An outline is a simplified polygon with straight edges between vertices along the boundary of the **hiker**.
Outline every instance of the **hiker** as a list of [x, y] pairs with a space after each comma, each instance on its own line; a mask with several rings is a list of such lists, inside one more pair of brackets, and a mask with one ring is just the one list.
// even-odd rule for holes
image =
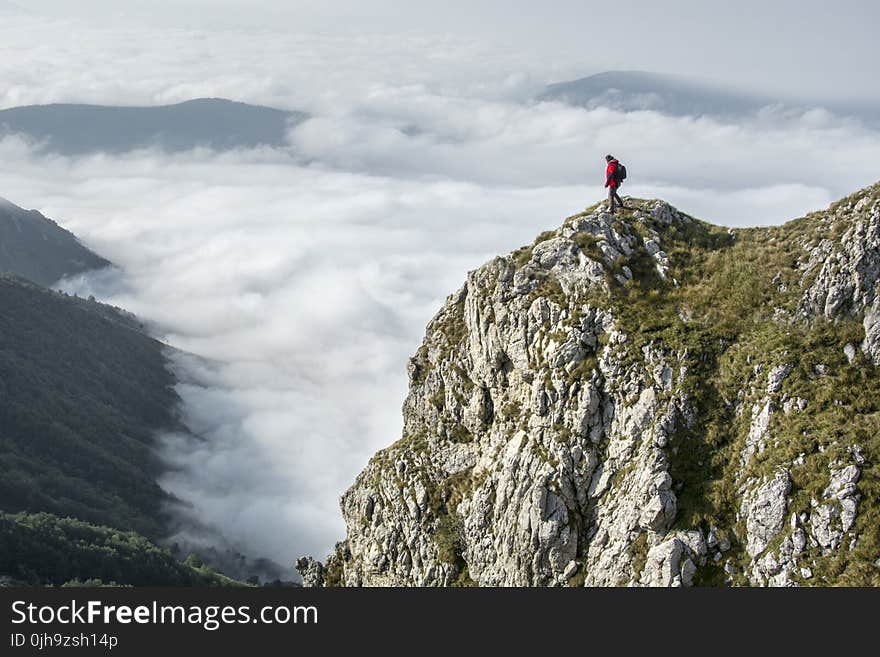
[[624, 203], [618, 194], [617, 189], [626, 177], [626, 170], [624, 166], [620, 164], [618, 160], [609, 154], [605, 158], [607, 165], [605, 187], [608, 188], [609, 213], [614, 215], [615, 209], [615, 202], [619, 205], [621, 209], [625, 209]]

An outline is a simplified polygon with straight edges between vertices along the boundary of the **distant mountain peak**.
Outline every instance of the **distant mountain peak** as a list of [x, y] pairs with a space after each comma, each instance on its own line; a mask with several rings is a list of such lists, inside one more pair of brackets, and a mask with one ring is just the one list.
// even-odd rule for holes
[[779, 94], [770, 95], [744, 91], [680, 75], [634, 70], [617, 70], [603, 72], [573, 80], [549, 84], [535, 100], [560, 102], [589, 109], [606, 108], [622, 112], [653, 111], [673, 116], [707, 116], [740, 119], [757, 113], [765, 108], [772, 107], [801, 111], [816, 108], [823, 108], [841, 116], [850, 116], [872, 123], [880, 123], [880, 108], [875, 104], [799, 99], [795, 99]]
[[782, 99], [765, 97], [731, 90], [676, 75], [639, 71], [625, 70], [603, 72], [575, 80], [550, 84], [537, 99], [559, 101], [592, 109], [604, 107], [622, 111], [656, 111], [673, 115], [721, 115], [754, 112], [766, 106], [781, 103]]
[[0, 135], [17, 134], [36, 144], [41, 151], [77, 155], [100, 151], [116, 153], [151, 147], [173, 152], [202, 147], [223, 150], [263, 146], [286, 147], [287, 130], [306, 118], [305, 113], [249, 104], [222, 98], [199, 98], [168, 105], [154, 106], [112, 106], [66, 103], [23, 106], [0, 111]]

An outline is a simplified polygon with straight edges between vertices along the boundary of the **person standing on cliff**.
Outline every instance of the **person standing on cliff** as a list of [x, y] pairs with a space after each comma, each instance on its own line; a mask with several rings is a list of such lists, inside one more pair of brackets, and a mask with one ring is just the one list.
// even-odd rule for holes
[[606, 164], [606, 176], [605, 187], [608, 189], [609, 213], [614, 214], [617, 203], [621, 209], [625, 209], [624, 203], [618, 194], [617, 189], [620, 185], [625, 177], [625, 169], [616, 158], [609, 154], [605, 156]]

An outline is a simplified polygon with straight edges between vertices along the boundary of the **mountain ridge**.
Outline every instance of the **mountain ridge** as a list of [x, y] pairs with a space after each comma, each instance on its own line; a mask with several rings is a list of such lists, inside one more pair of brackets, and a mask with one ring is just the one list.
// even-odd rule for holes
[[264, 146], [287, 147], [286, 134], [289, 128], [305, 119], [307, 115], [300, 112], [244, 103], [221, 98], [200, 98], [169, 105], [145, 106], [115, 106], [61, 103], [25, 106], [0, 110], [0, 135], [20, 135], [34, 143], [40, 152], [77, 156], [100, 151], [118, 153], [151, 147], [173, 152], [202, 147], [224, 150]]
[[631, 208], [615, 218], [594, 207], [566, 219], [561, 228], [543, 233], [532, 244], [477, 268], [429, 324], [423, 344], [409, 363], [410, 389], [404, 405], [404, 437], [373, 457], [341, 501], [348, 534], [324, 564], [307, 557], [297, 563], [307, 585], [403, 585], [630, 586], [880, 584], [878, 503], [880, 318], [880, 185], [872, 185], [820, 211], [773, 228], [727, 229], [698, 221], [660, 201], [627, 200]]
[[44, 286], [49, 286], [63, 277], [106, 267], [112, 264], [86, 247], [70, 232], [35, 210], [25, 210], [0, 196], [0, 272], [14, 273]]
[[603, 72], [577, 79], [551, 83], [536, 97], [536, 101], [556, 101], [589, 109], [602, 107], [624, 112], [643, 111], [654, 111], [673, 116], [711, 116], [730, 119], [752, 116], [767, 108], [791, 112], [803, 112], [809, 109], [820, 108], [841, 116], [853, 116], [874, 125], [880, 119], [880, 110], [876, 103], [798, 98], [782, 95], [771, 95], [728, 88], [684, 76], [633, 70]]

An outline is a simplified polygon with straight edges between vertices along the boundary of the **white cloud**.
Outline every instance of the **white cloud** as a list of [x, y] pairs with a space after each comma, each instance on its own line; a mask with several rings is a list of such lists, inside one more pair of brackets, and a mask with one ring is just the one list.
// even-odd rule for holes
[[190, 513], [254, 556], [266, 555], [287, 565], [301, 552], [323, 555], [344, 534], [336, 501], [373, 452], [399, 438], [406, 360], [416, 349], [429, 319], [470, 269], [527, 241], [602, 196], [603, 154], [617, 153], [631, 170], [625, 193], [667, 199], [693, 215], [731, 225], [771, 223], [802, 214], [870, 182], [880, 154], [880, 136], [862, 126], [819, 113], [789, 116], [771, 112], [740, 126], [643, 112], [629, 114], [518, 102], [534, 79], [520, 56], [468, 44], [368, 36], [355, 39], [294, 34], [266, 41], [261, 34], [129, 31], [64, 35], [63, 24], [21, 23], [19, 32], [4, 23], [0, 37], [11, 58], [0, 57], [0, 104], [70, 100], [132, 104], [166, 102], [209, 94], [309, 110], [316, 117], [291, 133], [292, 153], [269, 150], [217, 154], [199, 151], [170, 156], [148, 150], [124, 156], [37, 157], [17, 139], [0, 140], [0, 194], [55, 218], [121, 267], [123, 274], [70, 282], [70, 289], [89, 290], [148, 319], [166, 342], [211, 362], [177, 356], [186, 418], [205, 442], [192, 445], [167, 436], [165, 455], [174, 465], [162, 482], [190, 505]]
[[206, 30], [175, 28], [103, 27], [89, 23], [13, 16], [0, 24], [0, 81], [0, 108], [51, 102], [81, 102], [103, 104], [145, 105], [178, 102], [198, 97], [222, 97], [285, 108], [325, 113], [387, 89], [428, 89], [440, 92], [488, 97], [524, 97], [541, 88], [548, 78], [561, 73], [557, 65], [534, 60], [528, 52], [444, 35], [303, 33], [277, 26], [272, 30]]
[[508, 251], [551, 224], [579, 199], [577, 188], [489, 189], [462, 182], [425, 182], [365, 176], [232, 156], [214, 157], [196, 153], [170, 158], [147, 152], [124, 158], [95, 157], [81, 160], [27, 158], [18, 153], [16, 173], [0, 175], [0, 184], [64, 224], [124, 269], [124, 279], [115, 291], [104, 280], [90, 290], [88, 281], [72, 281], [66, 289], [102, 296], [152, 322], [159, 336], [175, 347], [212, 360], [214, 367], [197, 367], [191, 359], [179, 361], [191, 381], [179, 387], [187, 422], [207, 442], [185, 446], [169, 436], [165, 455], [175, 466], [161, 483], [187, 502], [200, 522], [219, 527], [228, 541], [256, 556], [267, 556], [289, 565], [298, 552], [324, 553], [344, 534], [336, 501], [372, 453], [400, 437], [400, 408], [406, 389], [405, 361], [415, 349], [426, 323], [467, 271], [500, 250]]

